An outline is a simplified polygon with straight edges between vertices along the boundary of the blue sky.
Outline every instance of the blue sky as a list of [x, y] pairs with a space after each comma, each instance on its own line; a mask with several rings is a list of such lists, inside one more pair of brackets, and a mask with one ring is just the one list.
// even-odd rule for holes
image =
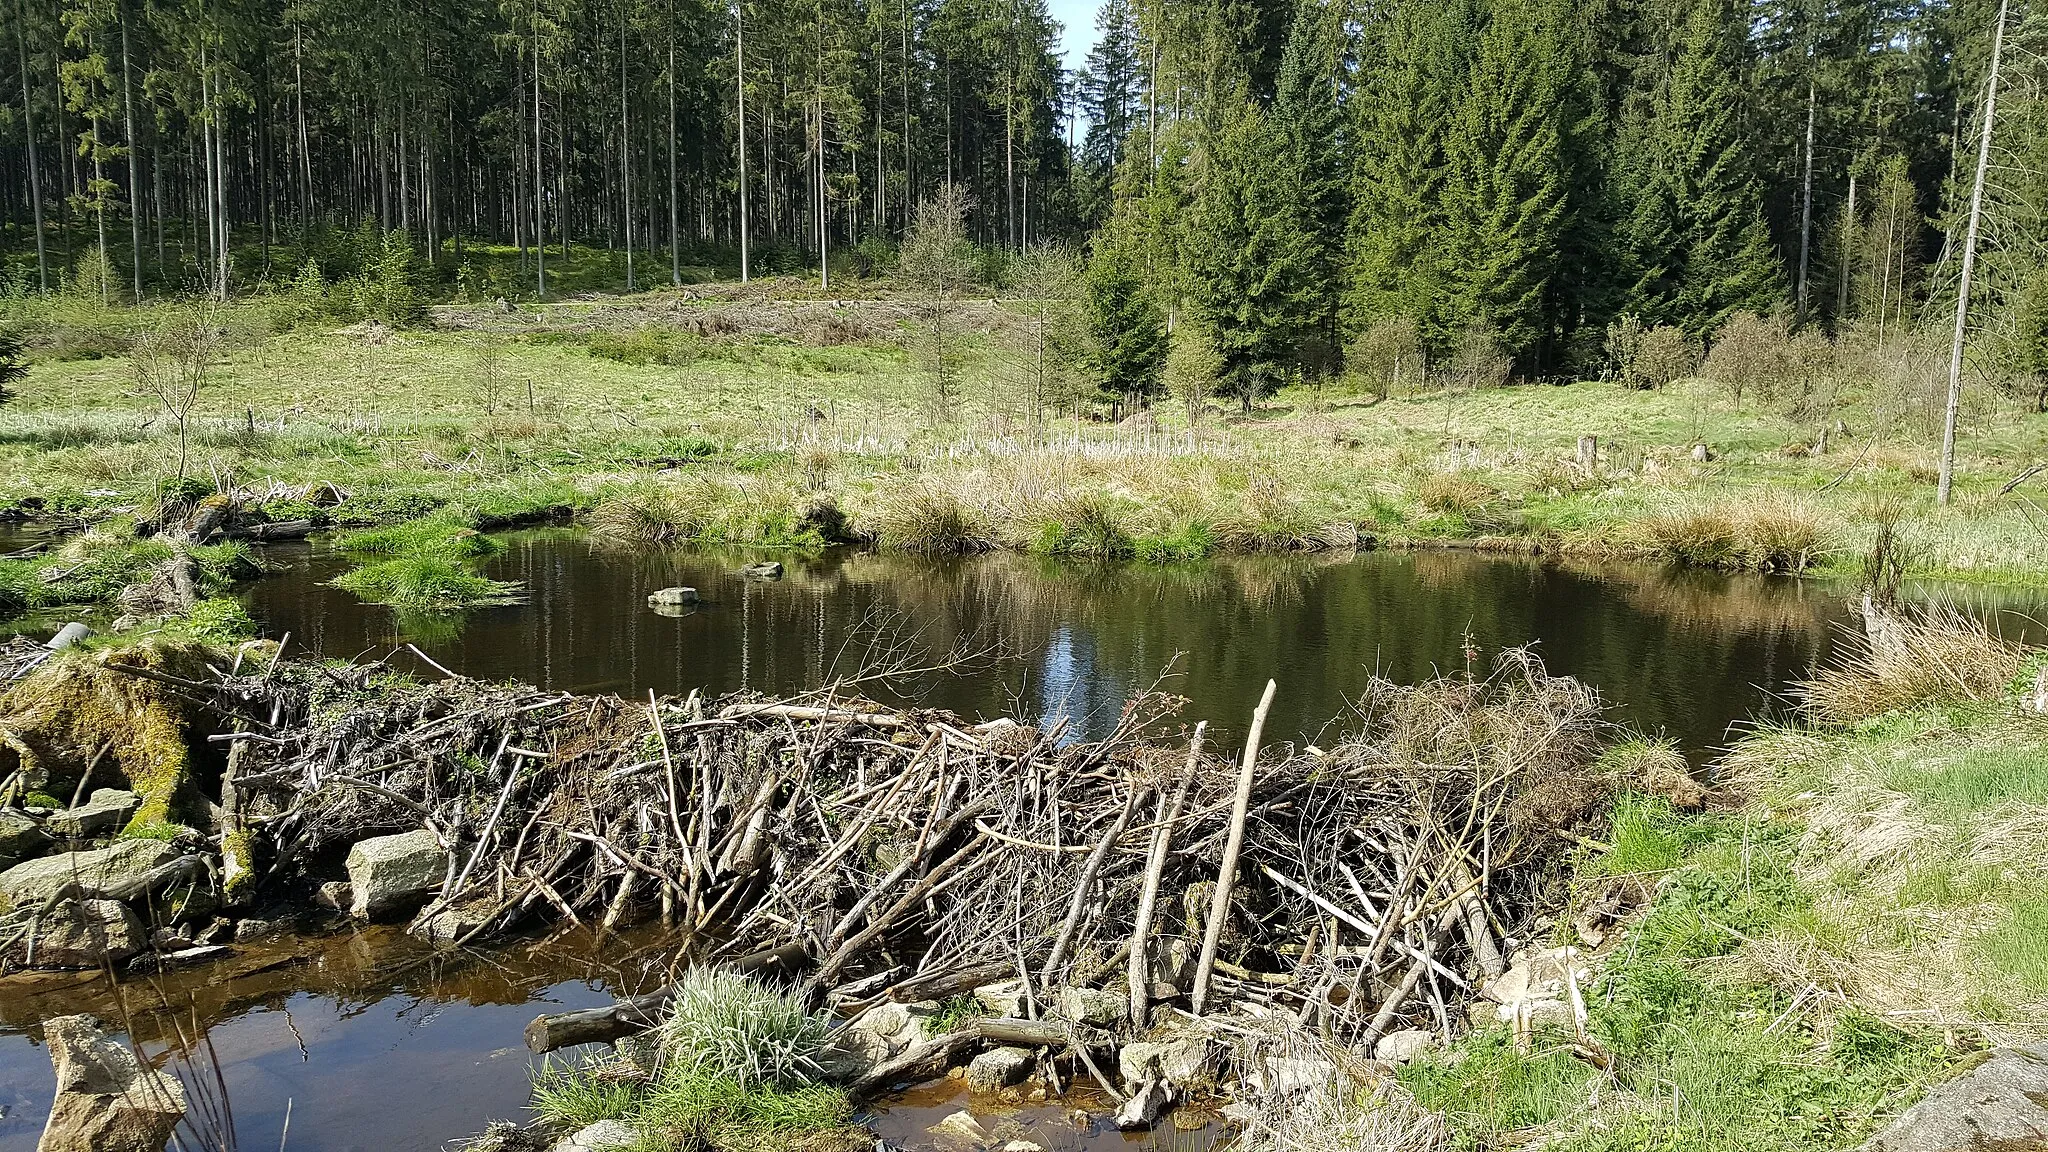
[[1094, 24], [1098, 8], [1098, 0], [1048, 0], [1047, 7], [1052, 17], [1065, 25], [1061, 47], [1065, 66], [1071, 70], [1077, 70], [1084, 65], [1095, 34]]

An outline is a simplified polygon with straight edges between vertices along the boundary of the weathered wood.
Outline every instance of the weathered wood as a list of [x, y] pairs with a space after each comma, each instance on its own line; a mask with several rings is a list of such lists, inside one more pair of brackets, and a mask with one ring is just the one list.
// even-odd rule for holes
[[1261, 736], [1278, 684], [1269, 679], [1253, 717], [1240, 769], [1225, 849], [1205, 928], [1203, 944], [1191, 992], [1192, 1012], [1200, 1017], [1205, 1005], [1208, 979], [1213, 968], [1223, 928], [1228, 917], [1239, 857], [1242, 849]]

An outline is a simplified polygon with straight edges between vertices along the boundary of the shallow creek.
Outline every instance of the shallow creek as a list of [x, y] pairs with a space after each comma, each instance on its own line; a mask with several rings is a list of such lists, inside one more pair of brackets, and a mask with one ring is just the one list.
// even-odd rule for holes
[[[1190, 699], [1184, 716], [1238, 725], [1269, 674], [1281, 683], [1267, 739], [1326, 739], [1372, 673], [1410, 682], [1463, 667], [1467, 652], [1533, 642], [1551, 668], [1599, 686], [1621, 721], [1674, 739], [1703, 762], [1734, 725], [1768, 708], [1835, 643], [1847, 615], [1843, 587], [1827, 582], [1675, 572], [1648, 566], [1585, 567], [1453, 552], [1235, 559], [1178, 568], [1071, 564], [1007, 555], [936, 561], [836, 552], [815, 558], [719, 552], [616, 552], [595, 548], [575, 531], [513, 533], [488, 573], [526, 585], [526, 603], [474, 612], [459, 624], [401, 620], [326, 584], [346, 563], [318, 543], [270, 547], [264, 554], [285, 569], [249, 587], [245, 600], [271, 637], [290, 632], [293, 653], [378, 658], [433, 672], [406, 644], [456, 672], [586, 692], [800, 692], [892, 661], [918, 666], [957, 646], [995, 652], [955, 672], [914, 674], [863, 687], [876, 698], [950, 708], [972, 717], [1068, 718], [1075, 735], [1103, 731], [1127, 696], [1154, 684]], [[178, 1029], [199, 1045], [197, 1065], [172, 1062], [193, 1088], [195, 1111], [231, 1124], [240, 1148], [277, 1148], [289, 1115], [289, 1152], [422, 1152], [478, 1130], [488, 1119], [521, 1117], [531, 1065], [519, 1032], [536, 1013], [594, 1005], [656, 985], [668, 956], [657, 936], [637, 931], [603, 941], [565, 937], [438, 955], [389, 928], [345, 936], [244, 946], [229, 962], [114, 988], [96, 974], [28, 974], [0, 979], [0, 1152], [29, 1152], [43, 1125], [53, 1080], [38, 1024], [52, 1015], [89, 1010], [161, 1054]], [[1218, 1127], [1131, 1139], [1074, 1121], [1072, 1100], [1014, 1108], [1012, 1118], [1056, 1151], [1142, 1146], [1197, 1150], [1214, 1143]], [[882, 1136], [912, 1146], [928, 1125], [964, 1104], [944, 1082], [900, 1099], [874, 1119]], [[1944, 594], [2013, 633], [2030, 630], [2040, 597], [1947, 589]], [[699, 588], [703, 602], [677, 616], [650, 610], [647, 593], [676, 584]], [[739, 576], [743, 562], [774, 558], [787, 567], [779, 581]]]

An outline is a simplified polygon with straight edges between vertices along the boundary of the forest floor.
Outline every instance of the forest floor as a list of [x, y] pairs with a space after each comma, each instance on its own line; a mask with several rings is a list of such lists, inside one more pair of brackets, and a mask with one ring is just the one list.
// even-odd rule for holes
[[[2001, 582], [2048, 581], [2048, 543], [2027, 487], [2001, 488], [2048, 451], [2048, 418], [1990, 402], [1966, 412], [1955, 507], [1933, 508], [1934, 428], [1851, 383], [1819, 417], [1787, 399], [1742, 399], [1701, 378], [1646, 392], [1600, 381], [1372, 396], [1340, 387], [1286, 389], [1249, 411], [1213, 400], [1194, 423], [1176, 400], [1120, 424], [1034, 415], [1035, 360], [1016, 349], [1027, 320], [1020, 302], [973, 298], [956, 305], [962, 370], [945, 396], [905, 346], [913, 302], [884, 289], [833, 297], [792, 278], [547, 304], [437, 306], [430, 327], [395, 331], [315, 320], [281, 330], [275, 306], [260, 300], [222, 313], [223, 348], [192, 409], [189, 473], [264, 496], [270, 516], [377, 525], [435, 510], [487, 527], [561, 509], [590, 514], [599, 529], [650, 540], [812, 545], [840, 530], [887, 547], [956, 550], [996, 547], [1170, 561], [1222, 552], [1339, 546], [1460, 544], [1504, 550], [1659, 557], [1704, 567], [1855, 570], [1879, 499], [1899, 498], [1912, 569], [1926, 575]], [[6, 319], [28, 334], [37, 359], [16, 400], [0, 411], [0, 508], [87, 519], [145, 505], [177, 464], [177, 424], [138, 384], [124, 341], [150, 323], [150, 309], [108, 309], [71, 297], [52, 304], [13, 304]], [[1598, 437], [1591, 468], [1580, 460], [1580, 437]], [[826, 502], [845, 518], [828, 524], [809, 514]]]

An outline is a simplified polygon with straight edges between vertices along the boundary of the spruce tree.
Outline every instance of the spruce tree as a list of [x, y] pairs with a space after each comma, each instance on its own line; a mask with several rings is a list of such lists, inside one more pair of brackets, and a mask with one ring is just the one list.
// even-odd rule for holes
[[1365, 35], [1379, 49], [1362, 62], [1353, 127], [1352, 209], [1347, 247], [1351, 272], [1346, 324], [1355, 331], [1376, 320], [1401, 315], [1412, 319], [1431, 350], [1447, 349], [1454, 326], [1446, 320], [1439, 231], [1444, 219], [1442, 200], [1447, 173], [1445, 137], [1462, 93], [1464, 64], [1460, 46], [1468, 29], [1465, 11], [1457, 1], [1405, 0]]
[[1082, 361], [1106, 394], [1132, 406], [1156, 392], [1167, 348], [1164, 318], [1146, 274], [1144, 205], [1140, 201], [1125, 201], [1099, 232], [1082, 281], [1089, 337]]
[[1489, 327], [1512, 356], [1531, 365], [1556, 326], [1548, 312], [1550, 279], [1558, 273], [1565, 213], [1561, 91], [1566, 71], [1565, 49], [1547, 0], [1498, 0], [1480, 37], [1467, 93], [1447, 143], [1452, 177], [1446, 205], [1453, 285], [1451, 306], [1460, 324]]
[[1284, 166], [1273, 163], [1274, 137], [1263, 112], [1242, 96], [1208, 128], [1202, 151], [1197, 190], [1183, 240], [1189, 306], [1213, 334], [1223, 384], [1249, 409], [1256, 400], [1278, 386], [1289, 371], [1313, 313], [1310, 288], [1301, 281], [1301, 237], [1293, 207], [1293, 184]]
[[1281, 63], [1271, 121], [1291, 186], [1292, 211], [1298, 232], [1293, 254], [1307, 312], [1300, 320], [1309, 334], [1328, 349], [1335, 349], [1345, 233], [1349, 211], [1343, 115], [1338, 98], [1338, 73], [1344, 48], [1339, 10], [1315, 0], [1301, 0]]
[[1650, 99], [1625, 130], [1622, 184], [1631, 202], [1624, 230], [1637, 274], [1632, 307], [1650, 321], [1677, 324], [1698, 335], [1710, 331], [1739, 309], [1769, 310], [1781, 296], [1782, 277], [1764, 223], [1761, 191], [1740, 125], [1745, 89], [1740, 11], [1728, 0], [1692, 0], [1672, 51], [1671, 67]]

